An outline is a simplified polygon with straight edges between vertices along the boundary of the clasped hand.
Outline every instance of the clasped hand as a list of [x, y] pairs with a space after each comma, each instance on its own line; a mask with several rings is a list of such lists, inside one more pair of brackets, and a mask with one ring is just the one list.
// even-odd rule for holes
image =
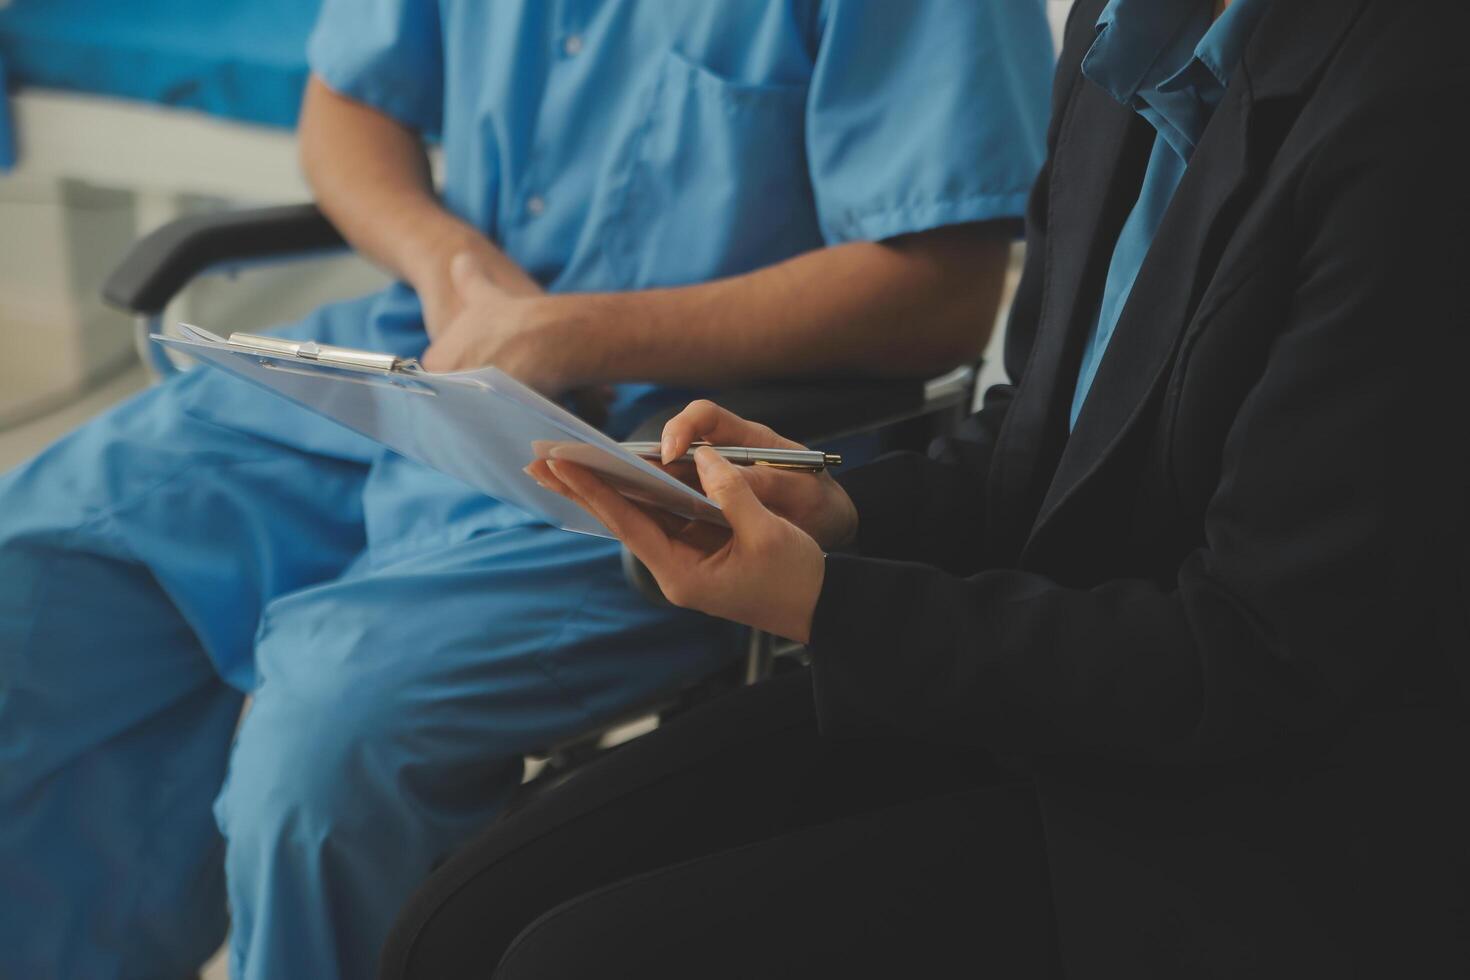
[[[737, 467], [705, 447], [695, 452], [695, 473], [704, 492], [721, 507], [730, 528], [691, 521], [628, 500], [589, 470], [561, 460], [539, 460], [526, 469], [542, 486], [575, 502], [596, 517], [645, 564], [671, 603], [742, 623], [806, 644], [810, 638], [812, 620], [825, 573], [825, 551], [853, 540], [858, 518], [851, 499], [828, 474], [800, 473], [765, 467]], [[664, 429], [660, 450], [666, 465], [674, 465], [695, 441], [764, 448], [806, 448], [706, 401], [696, 401], [669, 422]]]
[[432, 341], [421, 360], [427, 371], [446, 372], [494, 366], [549, 396], [559, 396], [573, 383], [564, 358], [569, 346], [557, 341], [552, 305], [556, 298], [546, 296], [530, 279], [512, 289], [495, 283], [468, 252], [453, 256], [445, 274], [419, 288], [425, 322]]

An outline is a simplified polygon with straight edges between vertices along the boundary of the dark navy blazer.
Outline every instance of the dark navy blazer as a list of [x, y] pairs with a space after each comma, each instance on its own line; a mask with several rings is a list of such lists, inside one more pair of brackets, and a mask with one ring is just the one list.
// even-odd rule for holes
[[1015, 383], [989, 391], [984, 409], [930, 456], [889, 456], [844, 478], [861, 515], [857, 553], [829, 556], [812, 639], [819, 705], [827, 732], [878, 724], [915, 736], [982, 746], [1032, 775], [1042, 805], [1061, 946], [1070, 977], [1470, 975], [1467, 691], [1470, 687], [1470, 401], [1464, 397], [1467, 182], [1455, 143], [1467, 98], [1466, 8], [1446, 0], [1276, 0], [1259, 25], [1158, 231], [1074, 430], [1068, 433], [1069, 405], [1112, 248], [1141, 184], [1154, 130], [1079, 72], [1104, 2], [1080, 0], [1070, 22], [1056, 82], [1048, 162], [1029, 205], [1027, 263], [1007, 334], [1006, 367]]

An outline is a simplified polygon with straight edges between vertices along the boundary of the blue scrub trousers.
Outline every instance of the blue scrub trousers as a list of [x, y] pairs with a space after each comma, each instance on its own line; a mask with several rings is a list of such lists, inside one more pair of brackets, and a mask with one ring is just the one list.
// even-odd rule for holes
[[[494, 817], [520, 780], [522, 755], [600, 723], [715, 669], [733, 653], [727, 629], [705, 618], [648, 603], [623, 582], [615, 543], [559, 531], [224, 374], [201, 368], [144, 393], [81, 429], [0, 481], [0, 978], [187, 977], [218, 947], [230, 918], [235, 978], [369, 977], [396, 910], [436, 862]], [[400, 288], [325, 309], [285, 333], [413, 354], [425, 344], [412, 296]], [[236, 732], [246, 693], [252, 701]]]

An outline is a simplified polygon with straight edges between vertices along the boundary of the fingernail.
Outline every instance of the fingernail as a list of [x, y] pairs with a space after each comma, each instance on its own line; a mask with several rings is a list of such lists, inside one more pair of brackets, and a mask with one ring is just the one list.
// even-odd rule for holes
[[661, 442], [661, 462], [666, 465], [672, 463], [676, 456], [674, 449], [672, 437], [664, 436]]

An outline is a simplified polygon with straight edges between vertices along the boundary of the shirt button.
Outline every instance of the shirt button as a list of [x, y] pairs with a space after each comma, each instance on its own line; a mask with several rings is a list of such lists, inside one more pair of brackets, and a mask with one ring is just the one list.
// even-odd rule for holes
[[583, 40], [580, 35], [573, 34], [566, 37], [563, 43], [563, 52], [569, 57], [573, 57], [581, 52], [583, 45]]
[[529, 214], [533, 216], [539, 216], [546, 210], [546, 202], [544, 198], [538, 195], [529, 198], [526, 203], [526, 209]]

